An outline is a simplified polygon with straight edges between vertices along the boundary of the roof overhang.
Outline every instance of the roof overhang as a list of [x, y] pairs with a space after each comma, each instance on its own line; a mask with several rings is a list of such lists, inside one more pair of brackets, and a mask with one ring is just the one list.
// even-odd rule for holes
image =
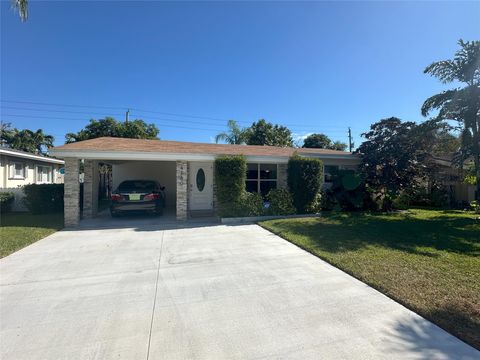
[[43, 162], [59, 164], [63, 164], [65, 163], [63, 160], [50, 158], [38, 155], [33, 154], [23, 153], [6, 149], [0, 149], [0, 154], [9, 156], [22, 158], [34, 160]]
[[[109, 160], [153, 161], [214, 161], [220, 154], [182, 153], [134, 151], [111, 151], [89, 150], [80, 150], [52, 149], [51, 153], [60, 158], [70, 158], [87, 159], [108, 161]], [[270, 156], [246, 155], [247, 161], [253, 162], [276, 163], [287, 163], [289, 156]], [[355, 160], [360, 159], [357, 155], [347, 154], [304, 154], [299, 155], [307, 157], [313, 157], [321, 159], [342, 159]]]

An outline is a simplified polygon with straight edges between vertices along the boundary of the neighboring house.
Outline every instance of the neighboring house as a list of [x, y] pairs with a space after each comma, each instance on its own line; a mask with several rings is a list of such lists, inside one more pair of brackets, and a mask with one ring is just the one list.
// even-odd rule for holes
[[471, 185], [465, 184], [463, 180], [464, 175], [462, 169], [458, 166], [454, 166], [452, 154], [439, 154], [431, 157], [431, 163], [434, 170], [433, 177], [436, 183], [440, 184], [450, 198], [451, 205], [455, 206], [470, 202], [475, 199], [475, 186]]
[[[65, 159], [65, 223], [68, 227], [77, 225], [80, 219], [79, 196], [79, 160], [84, 159], [83, 217], [96, 216], [98, 205], [99, 164], [111, 164], [113, 188], [126, 179], [155, 179], [166, 187], [166, 205], [175, 211], [177, 219], [184, 219], [196, 212], [215, 211], [216, 205], [214, 189], [214, 159], [221, 155], [245, 155], [248, 167], [246, 189], [264, 194], [273, 188], [285, 188], [287, 184], [287, 165], [289, 157], [296, 153], [302, 156], [314, 157], [322, 160], [327, 171], [332, 167], [347, 169], [355, 169], [361, 160], [358, 156], [347, 152], [326, 149], [288, 148], [261, 146], [214, 144], [170, 141], [116, 138], [104, 137], [68, 144], [51, 149], [52, 155]], [[197, 187], [197, 179], [201, 179], [201, 185]]]
[[39, 155], [4, 147], [0, 147], [0, 192], [13, 192], [15, 196], [15, 200], [13, 207], [13, 211], [21, 211], [25, 210], [22, 201], [23, 197], [22, 186], [30, 184], [63, 183], [64, 177], [60, 170], [64, 167], [64, 161]]

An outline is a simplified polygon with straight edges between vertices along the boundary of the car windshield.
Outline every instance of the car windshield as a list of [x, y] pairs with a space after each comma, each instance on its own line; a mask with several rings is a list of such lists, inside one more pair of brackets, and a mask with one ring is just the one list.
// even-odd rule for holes
[[118, 191], [123, 193], [127, 192], [137, 192], [144, 193], [142, 192], [148, 193], [153, 191], [157, 189], [157, 184], [153, 181], [131, 180], [129, 181], [125, 181], [120, 184], [118, 188]]

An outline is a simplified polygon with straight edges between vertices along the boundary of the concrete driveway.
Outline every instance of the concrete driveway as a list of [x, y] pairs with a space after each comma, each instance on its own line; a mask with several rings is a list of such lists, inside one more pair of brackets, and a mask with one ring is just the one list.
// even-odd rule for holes
[[128, 227], [118, 228], [122, 224], [121, 219], [116, 223], [105, 223], [101, 230], [84, 222], [83, 228], [73, 231], [61, 231], [0, 261], [1, 280], [0, 359], [316, 359], [479, 359], [480, 353], [444, 331], [369, 287], [304, 251], [255, 225], [229, 226], [195, 223], [188, 223], [184, 229], [172, 222], [159, 226], [147, 221], [127, 222]]

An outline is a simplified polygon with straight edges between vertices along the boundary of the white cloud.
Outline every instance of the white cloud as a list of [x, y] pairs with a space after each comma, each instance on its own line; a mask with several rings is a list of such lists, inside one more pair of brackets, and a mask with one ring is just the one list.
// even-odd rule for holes
[[303, 141], [309, 136], [313, 134], [312, 132], [307, 132], [309, 133], [292, 133], [292, 135], [293, 141], [296, 146], [301, 146], [303, 145]]

